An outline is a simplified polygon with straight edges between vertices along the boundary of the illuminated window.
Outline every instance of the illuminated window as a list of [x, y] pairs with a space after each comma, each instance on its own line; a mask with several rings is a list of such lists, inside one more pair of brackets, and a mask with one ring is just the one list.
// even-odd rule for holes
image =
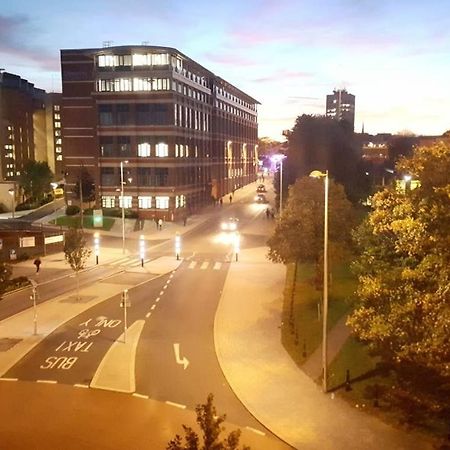
[[119, 207], [122, 208], [131, 208], [132, 206], [132, 196], [124, 196], [122, 201], [122, 196], [119, 196]]
[[167, 157], [168, 155], [168, 144], [164, 143], [159, 143], [157, 144], [156, 145], [155, 152], [155, 156], [160, 157]]
[[62, 155], [57, 155], [56, 160], [58, 161], [62, 161]]
[[54, 124], [55, 128], [61, 128], [61, 122], [57, 121], [55, 121]]
[[138, 156], [143, 157], [149, 157], [151, 148], [150, 144], [146, 142], [142, 143], [139, 143], [138, 146]]
[[115, 197], [113, 196], [102, 196], [102, 207], [105, 208], [114, 208], [115, 206]]
[[152, 200], [151, 196], [139, 196], [138, 199], [139, 208], [144, 209], [149, 209], [151, 208]]
[[155, 199], [155, 205], [156, 209], [168, 209], [169, 207], [169, 197], [167, 196], [156, 196]]
[[55, 121], [56, 120], [60, 120], [60, 113], [55, 113], [54, 116]]
[[61, 130], [55, 130], [55, 136], [61, 136]]
[[62, 148], [60, 146], [56, 146], [55, 148], [55, 152], [58, 153], [62, 153]]
[[54, 105], [53, 107], [54, 111], [60, 111], [60, 105]]

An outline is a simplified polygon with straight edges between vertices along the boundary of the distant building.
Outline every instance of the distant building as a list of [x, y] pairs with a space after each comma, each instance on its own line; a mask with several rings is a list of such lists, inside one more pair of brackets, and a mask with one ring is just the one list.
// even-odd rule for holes
[[326, 100], [326, 116], [331, 117], [337, 120], [346, 120], [351, 126], [354, 130], [355, 108], [355, 96], [349, 93], [344, 89], [340, 90], [334, 90], [333, 94], [327, 95]]
[[[62, 119], [65, 170], [67, 174], [66, 193], [68, 201], [78, 202], [75, 186], [83, 170], [88, 171], [96, 184], [96, 204], [105, 209], [126, 208], [137, 212], [140, 218], [162, 218], [166, 220], [176, 220], [256, 179], [258, 167], [257, 140], [257, 101], [247, 94], [214, 74], [174, 48], [143, 45], [70, 50], [61, 50], [63, 94]], [[120, 195], [123, 181], [124, 196]]]

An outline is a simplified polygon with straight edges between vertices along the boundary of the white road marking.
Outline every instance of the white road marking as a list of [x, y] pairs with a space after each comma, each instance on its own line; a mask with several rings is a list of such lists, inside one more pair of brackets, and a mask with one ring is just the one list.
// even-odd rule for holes
[[247, 426], [246, 425], [246, 429], [255, 433], [262, 436], [263, 436], [267, 435], [263, 432], [254, 428]]
[[88, 385], [82, 384], [74, 384], [74, 387], [88, 389], [89, 387]]
[[58, 382], [54, 380], [36, 380], [37, 383], [44, 383], [51, 384], [55, 384]]
[[193, 269], [196, 265], [196, 261], [192, 261], [192, 263], [191, 261], [188, 267], [188, 269]]
[[156, 298], [155, 302], [158, 303], [160, 301], [160, 297]]
[[0, 381], [18, 381], [18, 378], [8, 378], [2, 377], [1, 379], [0, 377]]
[[214, 270], [220, 270], [222, 264], [219, 262], [215, 262], [213, 269]]
[[167, 280], [166, 284], [170, 284], [171, 280], [169, 280], [171, 279]]
[[172, 272], [169, 278], [173, 278], [174, 272]]
[[129, 257], [124, 257], [120, 259], [109, 263], [109, 265], [114, 265], [112, 266], [121, 265], [124, 263], [129, 261]]
[[165, 290], [167, 288], [167, 284], [163, 286], [163, 290]]
[[149, 396], [137, 393], [136, 393], [131, 394], [135, 397], [144, 399], [148, 399], [149, 397]]
[[149, 318], [151, 316], [151, 312], [150, 312], [146, 314], [146, 318]]
[[186, 405], [179, 404], [174, 402], [168, 401], [166, 401], [166, 404], [182, 409], [186, 409]]
[[207, 268], [209, 264], [209, 263], [210, 262], [206, 261], [202, 263], [200, 269], [203, 270], [207, 269]]
[[161, 291], [159, 295], [162, 296], [164, 293], [164, 291]]
[[156, 305], [152, 305], [151, 310], [154, 310], [156, 307]]

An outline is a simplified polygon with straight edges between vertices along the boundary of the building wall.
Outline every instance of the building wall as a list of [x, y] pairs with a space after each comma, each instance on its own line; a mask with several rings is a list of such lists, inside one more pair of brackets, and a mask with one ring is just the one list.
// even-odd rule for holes
[[125, 206], [137, 211], [141, 218], [163, 217], [167, 220], [174, 220], [256, 179], [257, 163], [256, 149], [257, 139], [256, 101], [176, 50], [162, 47], [139, 46], [81, 50], [62, 50], [61, 55], [63, 86], [62, 115], [63, 126], [64, 166], [67, 173], [67, 189], [69, 202], [80, 202], [71, 192], [79, 181], [81, 170], [87, 170], [95, 181], [97, 205], [105, 207], [121, 207], [120, 191], [121, 181], [120, 163], [123, 162], [123, 173]]
[[355, 108], [355, 96], [349, 93], [344, 89], [342, 90], [334, 90], [332, 95], [327, 95], [326, 100], [326, 116], [334, 118], [337, 120], [346, 120], [352, 127], [354, 130]]

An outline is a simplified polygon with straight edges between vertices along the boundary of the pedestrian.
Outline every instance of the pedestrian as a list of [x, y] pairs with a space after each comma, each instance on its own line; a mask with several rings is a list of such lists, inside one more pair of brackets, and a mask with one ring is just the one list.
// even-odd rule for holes
[[161, 218], [158, 220], [158, 227], [161, 232], [162, 229], [162, 224], [163, 222]]
[[183, 218], [183, 226], [186, 226], [187, 220], [187, 215], [184, 215]]
[[41, 261], [39, 257], [37, 257], [34, 261], [34, 263], [33, 263], [36, 267], [36, 272], [38, 273], [40, 269]]
[[275, 217], [275, 210], [273, 207], [270, 212], [271, 218], [274, 219]]
[[271, 212], [269, 208], [266, 208], [266, 217], [268, 220], [271, 214]]
[[219, 201], [221, 208], [223, 205], [223, 201], [222, 196]]
[[230, 205], [232, 202], [232, 198], [233, 200], [232, 194], [229, 195], [229, 199]]
[[158, 219], [156, 217], [154, 219], [156, 228], [158, 231], [159, 226]]

